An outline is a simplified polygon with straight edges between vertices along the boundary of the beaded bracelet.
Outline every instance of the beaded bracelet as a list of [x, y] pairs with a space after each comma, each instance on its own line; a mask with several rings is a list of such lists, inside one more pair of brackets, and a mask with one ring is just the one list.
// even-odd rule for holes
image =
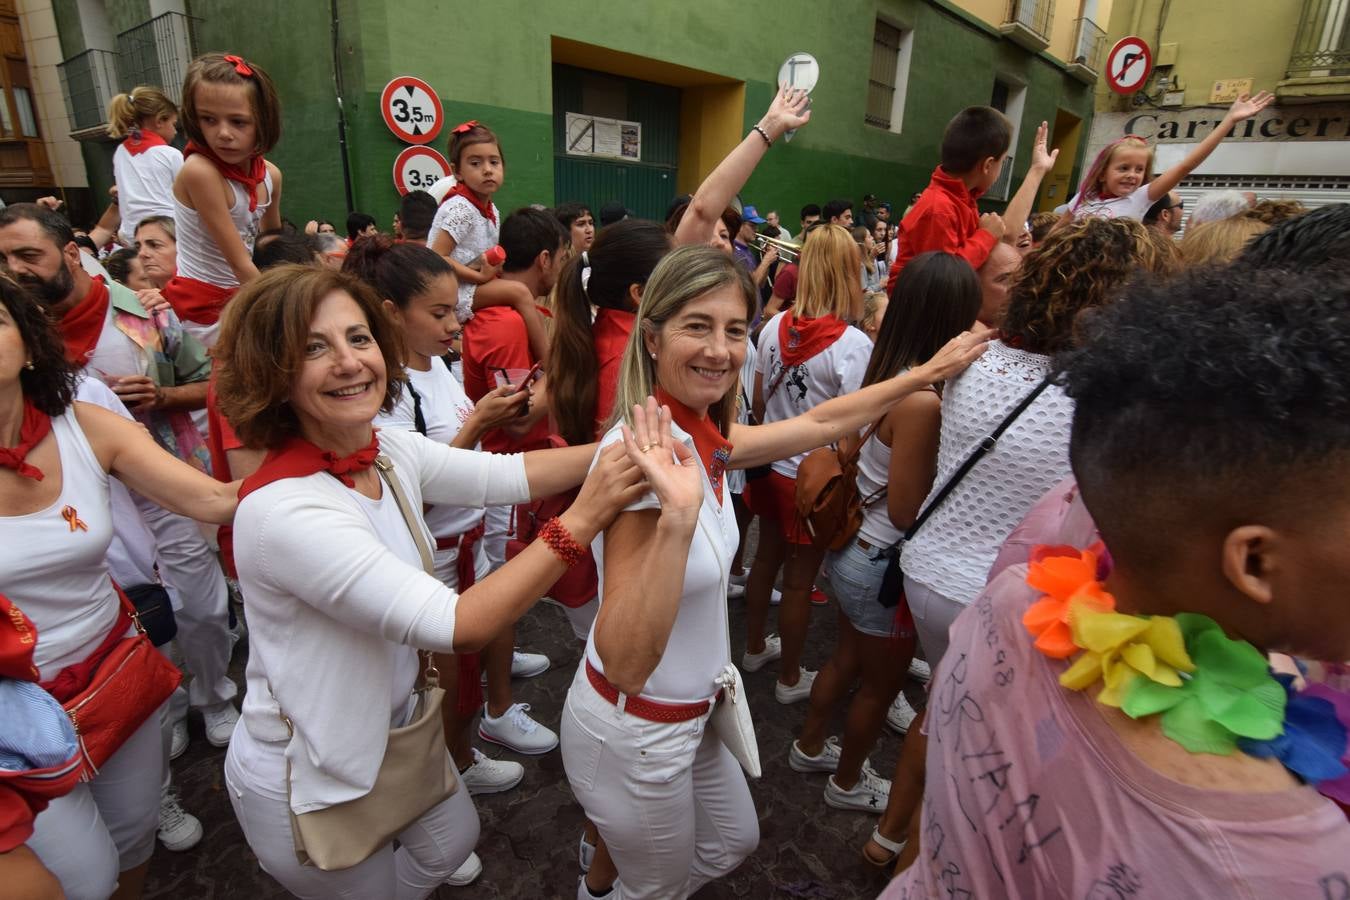
[[555, 518], [549, 520], [539, 532], [539, 536], [554, 554], [566, 565], [570, 567], [578, 563], [584, 558], [586, 549], [576, 541], [559, 519]]
[[753, 131], [758, 133], [765, 142], [768, 148], [773, 146], [773, 141], [768, 134], [761, 126], [757, 125], [752, 128]]

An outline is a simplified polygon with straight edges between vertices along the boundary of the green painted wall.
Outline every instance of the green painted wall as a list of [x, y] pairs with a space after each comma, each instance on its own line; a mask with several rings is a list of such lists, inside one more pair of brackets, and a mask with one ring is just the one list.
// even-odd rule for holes
[[149, 0], [106, 0], [105, 5], [109, 22], [114, 38], [119, 34], [151, 19]]
[[52, 0], [52, 7], [57, 29], [63, 59], [69, 59], [86, 49], [80, 22], [77, 0]]

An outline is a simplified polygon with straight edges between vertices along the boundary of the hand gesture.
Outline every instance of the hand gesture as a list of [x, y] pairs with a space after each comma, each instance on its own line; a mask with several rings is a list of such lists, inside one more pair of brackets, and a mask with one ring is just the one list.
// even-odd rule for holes
[[65, 205], [63, 201], [54, 196], [38, 197], [34, 204], [53, 211], [58, 211]]
[[136, 292], [136, 297], [146, 312], [152, 316], [171, 309], [171, 305], [158, 288], [148, 288]]
[[985, 351], [988, 341], [997, 334], [994, 329], [978, 328], [974, 331], [966, 331], [949, 341], [928, 361], [912, 370], [927, 384], [933, 384], [947, 380], [962, 372]]
[[1006, 226], [1001, 216], [996, 213], [985, 213], [980, 216], [979, 223], [979, 227], [993, 235], [996, 240], [1001, 240], [1006, 232]]
[[806, 91], [781, 85], [767, 112], [759, 124], [768, 132], [771, 140], [775, 140], [787, 131], [797, 129], [808, 123], [810, 118], [809, 98]]
[[567, 512], [583, 517], [585, 522], [598, 533], [604, 530], [619, 512], [642, 497], [648, 489], [641, 472], [622, 445], [615, 443], [602, 450], [594, 466], [581, 486], [577, 499]]
[[496, 388], [483, 396], [475, 406], [471, 418], [477, 420], [475, 424], [484, 432], [511, 422], [527, 410], [531, 391], [528, 387], [524, 390], [518, 391], [516, 386], [508, 384]]
[[1038, 128], [1034, 145], [1031, 166], [1032, 170], [1038, 170], [1043, 173], [1052, 170], [1059, 153], [1058, 148], [1052, 151], [1048, 150], [1048, 123], [1043, 120]]
[[1227, 114], [1227, 118], [1234, 122], [1241, 121], [1254, 116], [1272, 103], [1275, 98], [1273, 94], [1267, 91], [1261, 91], [1254, 95], [1243, 94], [1235, 100]]
[[632, 431], [625, 424], [622, 429], [623, 442], [629, 458], [639, 467], [661, 504], [663, 518], [669, 517], [690, 525], [696, 522], [703, 498], [703, 480], [700, 461], [682, 442], [674, 439], [671, 433], [671, 415], [668, 407], [658, 407], [655, 398], [648, 397], [645, 408], [635, 405]]
[[316, 235], [318, 232], [318, 222], [315, 220], [310, 220], [306, 222], [303, 230], [306, 235]]

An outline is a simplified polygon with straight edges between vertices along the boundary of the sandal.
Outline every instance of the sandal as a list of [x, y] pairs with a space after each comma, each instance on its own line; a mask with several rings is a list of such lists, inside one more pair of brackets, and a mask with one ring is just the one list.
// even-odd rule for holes
[[905, 847], [907, 840], [894, 841], [881, 834], [878, 826], [873, 830], [869, 843], [874, 844], [889, 854], [884, 860], [880, 860], [870, 854], [866, 844], [861, 851], [865, 861], [871, 865], [883, 869], [894, 864]]

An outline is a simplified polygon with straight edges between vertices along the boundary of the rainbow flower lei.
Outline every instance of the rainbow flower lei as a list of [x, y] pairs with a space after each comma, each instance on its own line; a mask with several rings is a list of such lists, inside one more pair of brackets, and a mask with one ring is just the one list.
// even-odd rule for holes
[[1043, 595], [1026, 610], [1022, 620], [1040, 652], [1053, 659], [1073, 661], [1059, 677], [1062, 686], [1080, 692], [1102, 681], [1098, 702], [1118, 708], [1134, 719], [1160, 714], [1163, 733], [1192, 753], [1227, 755], [1239, 750], [1254, 756], [1279, 759], [1292, 773], [1335, 799], [1350, 797], [1350, 698], [1321, 684], [1295, 691], [1291, 676], [1273, 676], [1265, 656], [1248, 642], [1230, 639], [1211, 618], [1186, 612], [1173, 616], [1138, 616], [1116, 612], [1114, 598], [1103, 586], [1105, 551], [1099, 544], [1087, 550], [1042, 546], [1033, 549], [1025, 581]]

